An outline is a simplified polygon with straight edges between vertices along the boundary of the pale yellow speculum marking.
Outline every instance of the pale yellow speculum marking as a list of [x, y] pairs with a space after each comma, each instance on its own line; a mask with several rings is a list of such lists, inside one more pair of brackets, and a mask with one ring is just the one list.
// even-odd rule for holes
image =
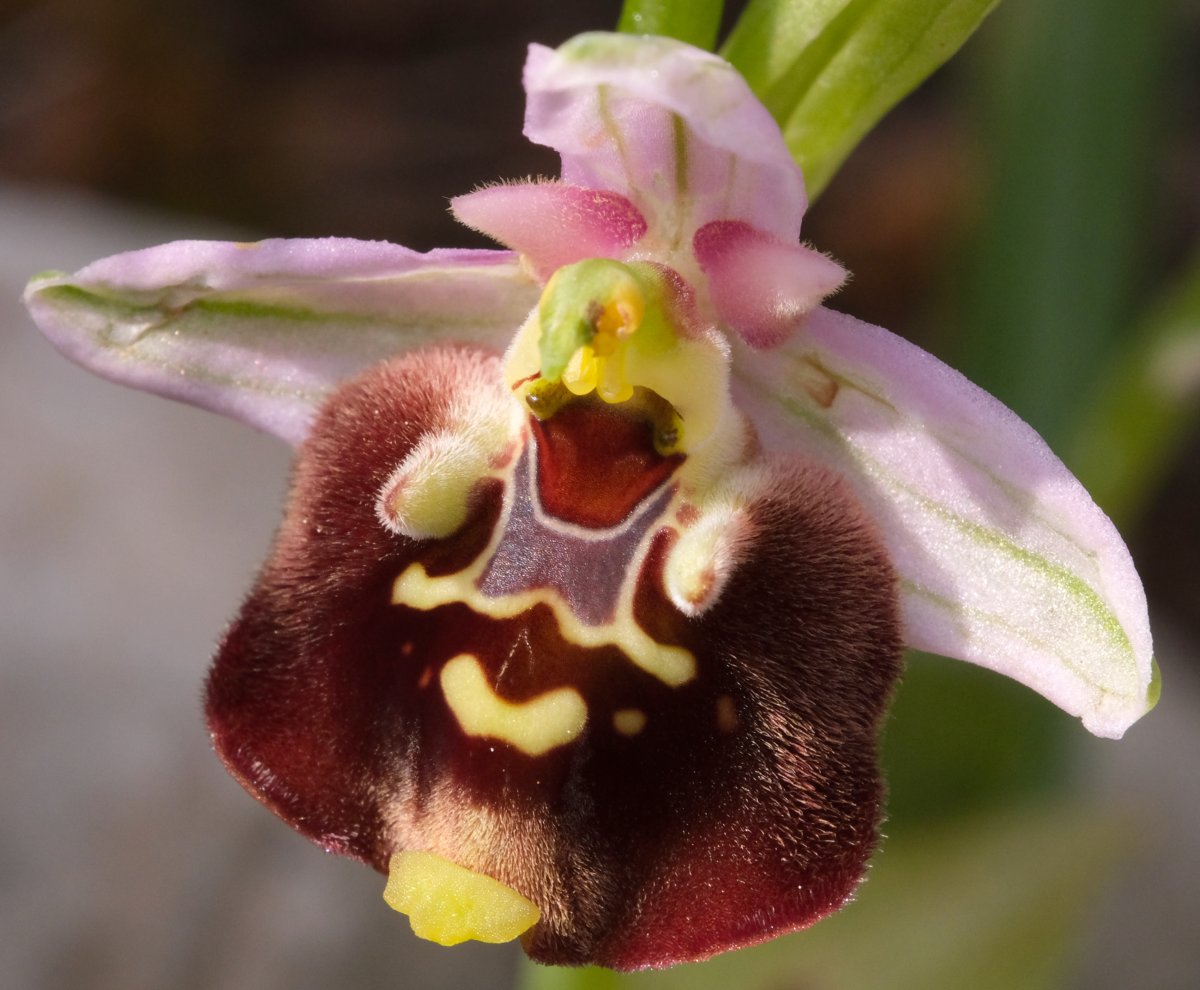
[[479, 661], [470, 655], [460, 654], [449, 661], [441, 668], [440, 683], [447, 703], [462, 728], [468, 735], [495, 738], [510, 744], [529, 756], [538, 756], [573, 741], [582, 731], [587, 719], [587, 705], [577, 690], [567, 687], [554, 689], [525, 702], [511, 702], [501, 698], [494, 692]]
[[647, 717], [643, 711], [632, 708], [618, 709], [613, 715], [613, 724], [616, 731], [624, 736], [634, 736], [641, 732], [646, 725]]
[[493, 878], [470, 870], [433, 853], [418, 851], [404, 851], [392, 855], [389, 866], [389, 878], [383, 897], [390, 907], [409, 916], [411, 927], [417, 936], [448, 947], [470, 939], [497, 944], [515, 939], [539, 921], [540, 911], [536, 905], [518, 892]]
[[525, 613], [538, 604], [545, 604], [553, 611], [561, 636], [580, 647], [595, 648], [612, 645], [620, 648], [633, 663], [669, 686], [677, 687], [696, 677], [696, 661], [690, 651], [679, 647], [662, 645], [651, 638], [632, 618], [631, 592], [618, 606], [616, 620], [603, 625], [591, 626], [580, 621], [567, 603], [556, 593], [540, 589], [492, 598], [480, 591], [475, 582], [489, 555], [485, 554], [468, 570], [431, 578], [420, 563], [411, 564], [397, 579], [393, 587], [392, 603], [427, 611], [451, 603], [464, 603], [477, 612], [495, 619], [509, 619]]

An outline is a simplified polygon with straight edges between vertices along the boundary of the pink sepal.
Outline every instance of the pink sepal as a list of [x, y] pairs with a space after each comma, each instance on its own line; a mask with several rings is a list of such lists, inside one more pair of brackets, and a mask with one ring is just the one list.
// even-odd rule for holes
[[906, 640], [910, 646], [979, 664], [1026, 684], [1072, 715], [1098, 736], [1117, 738], [1154, 704], [1152, 646], [1145, 595], [1128, 551], [1112, 523], [1035, 431], [1004, 405], [932, 355], [889, 332], [819, 306], [784, 345], [771, 352], [735, 351], [734, 399], [751, 419], [766, 452], [802, 453], [840, 472], [878, 523], [899, 576]]
[[739, 219], [782, 239], [797, 239], [806, 202], [802, 176], [774, 120], [737, 71], [715, 55], [667, 38], [593, 33], [578, 36], [555, 50], [531, 45], [523, 76], [527, 93], [526, 136], [561, 153], [563, 180], [628, 196], [646, 218], [661, 251], [686, 242], [697, 228], [714, 219]]
[[50, 274], [34, 279], [26, 290], [25, 303], [47, 338], [69, 358], [114, 381], [190, 403], [236, 418], [297, 445], [305, 437], [314, 411], [338, 382], [387, 357], [434, 343], [480, 343], [499, 349], [537, 301], [536, 286], [509, 251], [440, 250], [420, 253], [390, 243], [330, 238], [262, 241], [254, 244], [186, 240], [101, 259], [72, 276]]

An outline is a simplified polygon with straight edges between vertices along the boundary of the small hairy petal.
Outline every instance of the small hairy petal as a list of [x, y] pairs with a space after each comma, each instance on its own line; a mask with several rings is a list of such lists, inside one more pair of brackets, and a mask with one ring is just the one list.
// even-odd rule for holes
[[930, 354], [881, 329], [819, 307], [795, 336], [768, 354], [742, 348], [735, 358], [734, 399], [752, 418], [767, 449], [801, 450], [842, 472], [881, 527], [899, 575], [907, 641], [912, 646], [976, 663], [1020, 680], [1081, 720], [1095, 734], [1117, 738], [1154, 704], [1152, 647], [1144, 592], [1128, 552], [1114, 526], [1036, 432], [1002, 404]]
[[529, 139], [557, 150], [562, 155], [564, 182], [611, 191], [630, 199], [647, 219], [660, 248], [689, 244], [694, 229], [714, 219], [742, 220], [786, 242], [797, 240], [806, 202], [802, 178], [776, 124], [736, 70], [714, 55], [667, 38], [592, 33], [578, 36], [556, 50], [531, 45], [524, 78], [528, 97], [525, 132]]
[[760, 349], [778, 346], [797, 329], [806, 315], [846, 280], [845, 270], [821, 253], [798, 244], [779, 242], [741, 221], [714, 221], [699, 229], [694, 238], [694, 249], [700, 268], [708, 280], [709, 296], [721, 320], [739, 334], [750, 346]]
[[248, 244], [186, 240], [102, 259], [71, 276], [52, 273], [32, 280], [24, 300], [43, 332], [65, 356], [110, 379], [229, 415], [296, 444], [305, 436], [315, 408], [338, 382], [385, 357], [433, 342], [492, 342], [499, 348], [536, 302], [536, 288], [509, 252], [440, 250], [422, 254], [393, 244], [332, 238], [308, 240], [271, 240]]
[[[547, 433], [528, 432], [525, 450], [479, 482], [468, 521], [448, 539], [414, 541], [377, 523], [374, 493], [418, 444], [454, 420], [449, 395], [459, 389], [498, 389], [495, 359], [460, 348], [397, 357], [343, 387], [323, 409], [299, 456], [293, 494], [271, 557], [218, 652], [208, 683], [207, 713], [217, 750], [240, 782], [292, 825], [325, 847], [361, 858], [382, 871], [396, 851], [422, 851], [496, 880], [536, 904], [541, 919], [525, 936], [526, 951], [541, 962], [635, 969], [697, 959], [812, 924], [852, 895], [875, 843], [882, 800], [875, 755], [878, 725], [898, 672], [900, 645], [894, 574], [872, 525], [839, 479], [821, 467], [786, 457], [760, 464], [743, 496], [748, 545], [712, 607], [689, 617], [669, 602], [663, 568], [678, 534], [672, 481], [656, 483], [621, 522], [555, 519], [540, 508], [538, 461], [562, 497], [575, 461], [560, 437], [546, 453], [531, 450]], [[613, 409], [585, 401], [556, 429], [593, 437], [612, 428]], [[622, 470], [660, 477], [670, 459], [655, 460], [646, 438], [625, 431], [633, 461]], [[637, 644], [690, 657], [694, 669], [682, 679], [668, 677], [637, 652]], [[442, 600], [412, 590], [415, 570], [427, 586], [457, 588]]]
[[616, 257], [636, 243], [646, 233], [646, 222], [635, 206], [624, 197], [615, 193], [552, 182], [497, 184], [453, 199], [450, 206], [457, 219], [472, 228], [486, 234], [522, 255], [540, 279], [547, 280], [558, 268], [592, 257]]

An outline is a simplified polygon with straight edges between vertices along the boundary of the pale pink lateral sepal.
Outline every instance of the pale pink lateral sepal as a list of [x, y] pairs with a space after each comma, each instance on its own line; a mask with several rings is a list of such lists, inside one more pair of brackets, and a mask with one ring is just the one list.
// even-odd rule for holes
[[806, 201], [802, 178], [774, 120], [736, 70], [717, 56], [667, 38], [596, 33], [580, 35], [555, 50], [531, 45], [523, 79], [528, 96], [525, 135], [560, 152], [563, 181], [610, 191], [629, 198], [648, 221], [658, 260], [669, 261], [672, 250], [690, 246], [691, 235], [703, 224], [720, 219], [742, 220], [783, 241], [796, 241]]
[[249, 244], [203, 241], [183, 241], [113, 256], [91, 264], [74, 275], [48, 274], [30, 281], [25, 301], [43, 332], [66, 356], [109, 379], [230, 415], [294, 444], [305, 438], [314, 409], [339, 381], [386, 357], [434, 342], [487, 343], [500, 351], [537, 301], [537, 288], [510, 252], [447, 250], [418, 253], [390, 243], [332, 239], [270, 240]]
[[846, 270], [826, 256], [803, 245], [775, 240], [742, 221], [714, 221], [697, 230], [692, 243], [698, 264], [708, 280], [708, 295], [721, 321], [736, 331], [748, 344], [759, 349], [779, 346], [800, 324], [804, 316], [844, 283]]
[[530, 182], [495, 185], [452, 199], [451, 208], [457, 219], [521, 254], [538, 279], [547, 280], [558, 268], [592, 257], [615, 257], [632, 247], [647, 231], [646, 221], [631, 202], [620, 194], [554, 182]]
[[801, 450], [843, 472], [876, 520], [899, 574], [907, 640], [913, 647], [973, 662], [1020, 680], [1081, 720], [1096, 735], [1118, 737], [1153, 705], [1157, 692], [1145, 595], [1128, 552], [1115, 527], [1035, 431], [997, 400], [927, 353], [893, 334], [821, 307], [782, 346], [766, 353], [738, 347], [734, 385], [736, 402], [752, 417], [768, 450]]

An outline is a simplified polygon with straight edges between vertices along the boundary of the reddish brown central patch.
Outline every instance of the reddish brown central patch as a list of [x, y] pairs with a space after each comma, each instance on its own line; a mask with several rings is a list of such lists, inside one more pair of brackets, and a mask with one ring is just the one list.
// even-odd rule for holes
[[652, 425], [642, 416], [591, 398], [571, 401], [546, 420], [531, 419], [538, 453], [538, 489], [543, 510], [558, 519], [592, 528], [609, 528], [619, 524], [684, 461], [682, 455], [662, 456], [655, 450]]

